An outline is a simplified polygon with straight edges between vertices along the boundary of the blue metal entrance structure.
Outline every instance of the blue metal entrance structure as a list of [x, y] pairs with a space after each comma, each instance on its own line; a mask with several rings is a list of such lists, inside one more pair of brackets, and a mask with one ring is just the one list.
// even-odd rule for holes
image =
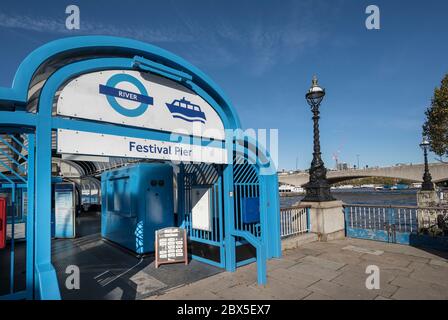
[[[236, 137], [233, 132], [241, 127], [237, 114], [219, 87], [202, 72], [187, 62], [171, 53], [151, 45], [128, 39], [98, 36], [87, 36], [62, 39], [49, 43], [31, 53], [20, 65], [14, 79], [12, 88], [0, 88], [0, 129], [6, 132], [8, 128], [26, 130], [31, 138], [27, 148], [32, 151], [35, 137], [35, 153], [29, 151], [27, 171], [28, 214], [27, 227], [27, 271], [30, 277], [25, 294], [7, 296], [6, 298], [60, 299], [58, 283], [51, 259], [51, 186], [52, 138], [61, 129], [169, 142], [172, 138], [169, 132], [62, 116], [58, 116], [54, 111], [54, 103], [59, 91], [68, 81], [81, 75], [104, 70], [136, 70], [161, 76], [176, 82], [194, 92], [207, 102], [218, 114], [226, 130], [232, 130], [232, 134], [227, 134], [224, 141], [201, 139], [199, 145], [224, 147], [229, 159], [237, 159], [239, 163], [230, 162], [224, 165], [185, 165], [182, 170], [180, 183], [186, 190], [193, 185], [208, 185], [213, 191], [213, 230], [209, 232], [194, 230], [189, 223], [190, 208], [186, 204], [187, 191], [181, 194], [185, 201], [181, 205], [185, 220], [184, 226], [189, 229], [190, 239], [217, 246], [220, 253], [219, 265], [233, 272], [238, 265], [257, 260], [258, 282], [262, 284], [266, 283], [266, 259], [280, 256], [279, 206], [276, 169], [262, 172], [265, 167], [274, 167], [267, 153], [257, 143]], [[256, 249], [256, 258], [249, 261], [236, 261], [236, 246], [247, 242]], [[252, 209], [259, 205], [259, 220], [247, 219], [245, 210]], [[197, 146], [197, 139], [191, 135], [178, 135], [185, 141]]]

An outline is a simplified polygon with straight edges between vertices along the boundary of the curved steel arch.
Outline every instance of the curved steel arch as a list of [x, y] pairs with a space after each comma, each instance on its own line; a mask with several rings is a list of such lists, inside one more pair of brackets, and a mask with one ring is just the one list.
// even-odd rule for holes
[[211, 97], [217, 101], [228, 118], [232, 120], [231, 127], [236, 128], [241, 127], [240, 121], [236, 111], [231, 104], [221, 88], [203, 72], [182, 58], [170, 52], [153, 45], [135, 40], [125, 38], [109, 36], [81, 36], [79, 37], [71, 37], [53, 41], [40, 47], [27, 56], [20, 65], [15, 75], [11, 88], [0, 88], [0, 100], [16, 103], [26, 103], [28, 96], [28, 91], [32, 79], [36, 72], [45, 62], [58, 55], [79, 55], [94, 51], [96, 54], [107, 53], [112, 53], [126, 55], [131, 58], [136, 55], [140, 55], [145, 58], [156, 61], [168, 66], [186, 73], [192, 76], [192, 82], [196, 84], [201, 88]]

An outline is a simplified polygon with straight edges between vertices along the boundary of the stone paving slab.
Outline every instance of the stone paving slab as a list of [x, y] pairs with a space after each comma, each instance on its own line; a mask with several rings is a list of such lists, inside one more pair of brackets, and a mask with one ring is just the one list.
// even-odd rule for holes
[[[258, 286], [256, 282], [256, 265], [252, 264], [237, 269], [235, 273], [224, 272], [185, 286], [171, 290], [163, 295], [150, 297], [150, 299], [250, 299], [271, 300], [269, 299], [344, 300], [350, 299], [363, 300], [416, 299], [448, 299], [448, 262], [446, 253], [424, 250], [407, 246], [355, 239], [346, 239], [327, 242], [316, 242], [304, 244], [296, 249], [284, 251], [282, 259], [273, 259], [268, 262], [268, 282], [266, 286]], [[377, 265], [380, 270], [380, 290], [369, 290], [364, 286], [368, 275], [365, 268], [370, 265]], [[345, 250], [349, 245], [361, 250]]]
[[399, 288], [398, 291], [390, 298], [397, 300], [443, 300], [447, 299], [431, 291], [425, 290], [425, 292], [423, 295], [421, 292], [422, 289], [415, 288], [411, 289], [407, 288]]
[[346, 265], [346, 263], [342, 263], [322, 258], [322, 255], [321, 255], [317, 257], [311, 256], [307, 256], [300, 260], [311, 264], [315, 264], [322, 267], [332, 270], [336, 270], [340, 269]]
[[380, 296], [378, 296], [374, 299], [377, 300], [393, 300], [391, 299], [386, 297]]
[[269, 261], [267, 268], [268, 273], [269, 273], [274, 270], [281, 268], [282, 269], [288, 268], [294, 265], [299, 263], [300, 262], [295, 260], [281, 259], [273, 259]]
[[429, 295], [435, 295], [442, 298], [448, 299], [448, 287], [438, 284], [427, 282], [423, 280], [419, 280], [412, 278], [403, 276], [399, 276], [391, 282], [391, 284], [399, 287], [414, 290], [418, 288], [424, 292]]
[[360, 254], [369, 254], [379, 256], [377, 255], [381, 255], [385, 252], [381, 250], [375, 250], [361, 247], [350, 245], [343, 248], [341, 249], [344, 250], [348, 250], [356, 252]]
[[228, 300], [269, 300], [273, 299], [272, 293], [266, 290], [258, 290], [251, 286], [235, 286], [237, 287], [232, 287], [228, 289], [217, 292], [216, 295], [223, 299]]
[[413, 279], [426, 281], [435, 284], [439, 284], [448, 287], [448, 272], [445, 270], [435, 270], [432, 268], [428, 267], [413, 271], [410, 276]]
[[408, 267], [401, 267], [380, 262], [380, 263], [377, 262], [365, 261], [364, 260], [357, 264], [348, 264], [339, 271], [346, 272], [356, 272], [364, 274], [368, 266], [374, 265], [379, 267], [382, 275], [388, 277], [389, 281], [393, 280], [393, 277], [400, 275], [409, 275], [415, 270]]
[[384, 253], [380, 255], [372, 255], [366, 254], [361, 257], [361, 259], [368, 262], [372, 264], [385, 264], [397, 267], [407, 267], [411, 262], [410, 258], [409, 260], [405, 258], [407, 257], [401, 254], [397, 254], [385, 252], [386, 253]]
[[[389, 283], [396, 278], [398, 274], [409, 275], [412, 270], [409, 271], [407, 270], [403, 272], [401, 269], [389, 269], [381, 266], [377, 266], [380, 268], [380, 283], [385, 284]], [[372, 264], [362, 264], [358, 265], [348, 265], [341, 269], [342, 275], [356, 275], [360, 278], [364, 278], [364, 281], [368, 275], [366, 271], [367, 266]], [[366, 281], [363, 282], [362, 284]]]
[[429, 262], [429, 264], [443, 267], [447, 268], [447, 270], [446, 270], [448, 273], [448, 261], [436, 259], [431, 259]]
[[329, 281], [335, 278], [341, 274], [341, 272], [335, 271], [325, 267], [324, 265], [320, 265], [313, 263], [304, 262], [295, 265], [287, 269], [297, 273], [302, 274], [303, 277], [312, 276], [317, 277], [321, 279], [329, 280]]
[[336, 283], [324, 280], [319, 281], [306, 289], [319, 294], [326, 295], [335, 299], [342, 300], [371, 300], [373, 299], [378, 295], [374, 292], [369, 290], [363, 289], [360, 290], [355, 288], [351, 288], [346, 286], [340, 285]]
[[293, 300], [298, 300], [306, 297], [312, 293], [304, 288], [299, 288], [296, 282], [284, 281], [278, 280], [276, 281], [272, 281], [268, 283], [265, 287], [260, 287], [255, 283], [249, 286], [258, 292], [264, 294], [268, 294], [272, 299]]
[[344, 252], [340, 251], [342, 252], [325, 252], [317, 257], [321, 258], [341, 263], [346, 264], [352, 264], [352, 265], [361, 263], [363, 261], [360, 254], [359, 256], [349, 253]]
[[[353, 272], [346, 272], [343, 273], [332, 281], [334, 283], [355, 289], [363, 291], [367, 290], [365, 284], [367, 275], [365, 273]], [[380, 273], [380, 290], [373, 290], [374, 293], [385, 297], [389, 297], [397, 291], [398, 287], [393, 285], [389, 284], [389, 278], [385, 277], [383, 273]]]
[[[273, 278], [273, 282], [277, 280], [285, 282], [292, 283], [297, 287], [301, 288], [305, 288], [318, 281], [322, 279], [319, 276], [309, 275], [304, 276], [302, 273], [295, 272], [294, 270], [284, 269], [276, 269], [268, 274], [268, 280]], [[272, 282], [267, 282], [270, 283]]]
[[304, 298], [304, 300], [335, 300], [331, 298], [331, 297], [323, 295], [318, 293], [312, 292], [311, 294]]

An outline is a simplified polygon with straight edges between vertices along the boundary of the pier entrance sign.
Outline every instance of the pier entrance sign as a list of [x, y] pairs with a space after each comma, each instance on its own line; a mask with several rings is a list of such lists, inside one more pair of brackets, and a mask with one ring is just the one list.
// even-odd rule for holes
[[107, 70], [82, 75], [68, 82], [62, 89], [57, 102], [57, 114], [59, 115], [143, 128], [153, 129], [171, 133], [185, 134], [221, 140], [225, 140], [224, 126], [217, 112], [201, 97], [191, 90], [169, 79], [153, 74], [131, 70]]
[[[281, 254], [278, 178], [275, 170], [262, 170], [275, 167], [268, 153], [258, 141], [233, 134], [242, 130], [237, 113], [220, 88], [204, 73], [183, 59], [163, 49], [131, 39], [99, 36], [82, 36], [62, 39], [46, 44], [29, 55], [20, 65], [11, 88], [0, 88], [0, 132], [10, 133], [7, 138], [15, 140], [24, 149], [22, 158], [28, 159], [25, 178], [21, 173], [10, 179], [8, 170], [0, 171], [11, 186], [17, 178], [22, 180], [28, 196], [28, 215], [26, 263], [27, 282], [26, 291], [15, 292], [13, 280], [7, 299], [61, 299], [51, 248], [52, 190], [52, 161], [61, 155], [89, 155], [162, 160], [174, 162], [177, 178], [177, 226], [184, 230], [184, 238], [174, 239], [175, 258], [186, 258], [180, 247], [190, 241], [189, 253], [192, 259], [234, 272], [239, 267], [253, 262], [257, 262], [257, 279], [259, 284], [267, 284], [266, 261]], [[243, 220], [244, 208], [240, 205], [248, 195], [258, 199], [260, 220]], [[192, 219], [191, 191], [205, 186], [210, 190]], [[96, 169], [93, 157], [74, 157], [81, 160], [63, 160], [79, 166], [73, 161], [85, 161], [86, 167]], [[28, 136], [28, 145], [15, 138], [16, 133]], [[159, 253], [161, 259], [173, 259], [167, 254]], [[153, 181], [159, 187], [163, 186], [163, 180]], [[135, 232], [124, 226], [119, 231]], [[198, 212], [203, 214], [204, 220], [198, 219]], [[56, 145], [53, 139], [56, 133]]]
[[[110, 70], [85, 74], [74, 79], [64, 86], [58, 98], [56, 114], [60, 115], [125, 125], [154, 129], [169, 133], [198, 136], [203, 138], [221, 141], [225, 139], [224, 126], [217, 112], [202, 98], [187, 88], [171, 80], [155, 75], [138, 71], [118, 70]], [[227, 163], [227, 154], [222, 143], [210, 142], [216, 146], [193, 145], [185, 142], [160, 141], [154, 140], [60, 129], [57, 135], [58, 154], [97, 155], [165, 160], [212, 163]]]
[[58, 153], [63, 154], [97, 155], [104, 156], [135, 158], [165, 160], [183, 162], [198, 162], [224, 164], [228, 163], [228, 158], [226, 150], [222, 147], [210, 146], [203, 146], [191, 144], [149, 139], [135, 138], [89, 132], [59, 129], [57, 135], [57, 147]]

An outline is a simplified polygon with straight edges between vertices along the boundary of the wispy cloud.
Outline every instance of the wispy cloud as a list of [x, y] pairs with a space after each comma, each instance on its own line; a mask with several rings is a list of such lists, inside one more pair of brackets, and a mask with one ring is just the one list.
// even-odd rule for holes
[[185, 10], [178, 4], [173, 8], [176, 24], [162, 25], [141, 25], [129, 23], [125, 25], [114, 24], [82, 19], [80, 30], [76, 31], [66, 30], [64, 19], [57, 20], [42, 16], [4, 13], [0, 11], [0, 27], [12, 29], [66, 35], [79, 35], [98, 34], [128, 37], [156, 44], [169, 43], [168, 47], [183, 43], [185, 50], [179, 53], [196, 65], [217, 68], [238, 67], [257, 77], [265, 74], [280, 64], [289, 64], [293, 62], [307, 49], [317, 44], [322, 38], [322, 30], [314, 21], [308, 2], [303, 2], [299, 4], [295, 1], [285, 2], [278, 9], [277, 14], [272, 18], [268, 12], [262, 10], [251, 12], [247, 19], [237, 19], [224, 15], [217, 15], [210, 21], [204, 21], [185, 14]]
[[0, 12], [0, 27], [25, 30], [30, 31], [69, 35], [77, 34], [82, 35], [95, 34], [110, 35], [128, 37], [148, 42], [189, 42], [193, 41], [193, 37], [179, 30], [171, 29], [162, 30], [135, 25], [131, 26], [120, 26], [82, 20], [80, 30], [75, 31], [66, 29], [65, 24], [65, 20], [61, 21], [44, 17], [15, 14], [6, 14]]
[[198, 39], [192, 59], [199, 58], [200, 63], [208, 60], [223, 67], [227, 67], [233, 64], [237, 64], [241, 67], [247, 69], [253, 76], [261, 76], [279, 64], [288, 64], [293, 62], [307, 49], [315, 45], [321, 40], [323, 35], [322, 28], [316, 23], [313, 11], [309, 9], [312, 3], [306, 1], [299, 3], [295, 1], [284, 1], [277, 8], [275, 15], [262, 9], [258, 10], [250, 10], [248, 16], [235, 23], [235, 21], [219, 15], [214, 16], [212, 22], [206, 25], [194, 18], [184, 14], [182, 9], [178, 5], [176, 18], [183, 23], [188, 30]]

